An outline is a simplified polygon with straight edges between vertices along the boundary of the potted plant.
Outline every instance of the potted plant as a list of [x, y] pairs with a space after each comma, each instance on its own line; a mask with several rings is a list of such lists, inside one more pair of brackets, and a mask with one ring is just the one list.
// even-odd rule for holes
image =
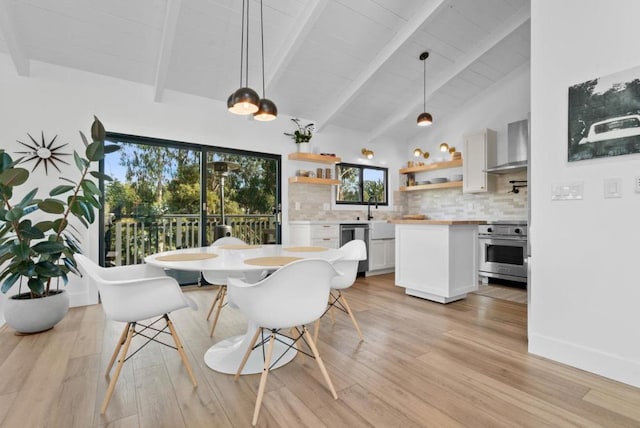
[[309, 143], [312, 137], [312, 132], [314, 129], [314, 124], [310, 123], [304, 126], [300, 126], [300, 119], [296, 118], [290, 119], [296, 124], [297, 128], [293, 133], [285, 133], [283, 134], [293, 138], [300, 152], [309, 152]]
[[[9, 154], [0, 149], [0, 273], [1, 292], [5, 293], [18, 283], [18, 294], [8, 297], [4, 312], [6, 322], [20, 333], [32, 333], [49, 329], [62, 319], [68, 310], [68, 294], [59, 288], [60, 282], [66, 285], [69, 273], [80, 275], [73, 255], [81, 252], [72, 219], [86, 227], [95, 220], [95, 211], [101, 207], [100, 200], [102, 193], [93, 179], [112, 179], [92, 168], [107, 154], [119, 150], [118, 146], [104, 144], [105, 131], [101, 122], [95, 117], [91, 130], [92, 143], [80, 131], [80, 135], [86, 147], [84, 159], [75, 150], [73, 155], [80, 177], [75, 181], [65, 176], [59, 177], [64, 183], [53, 188], [46, 199], [37, 199], [38, 188], [31, 188], [22, 198], [14, 200], [14, 188], [29, 182], [30, 174], [28, 170], [19, 166], [22, 159], [13, 160]], [[47, 161], [46, 152], [34, 154]]]

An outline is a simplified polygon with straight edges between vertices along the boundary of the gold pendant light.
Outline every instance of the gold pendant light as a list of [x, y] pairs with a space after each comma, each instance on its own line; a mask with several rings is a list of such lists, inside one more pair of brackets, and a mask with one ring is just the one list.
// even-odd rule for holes
[[[259, 97], [257, 93], [252, 89], [248, 87], [248, 66], [249, 36], [249, 0], [243, 0], [242, 13], [242, 18], [241, 55], [240, 78], [240, 88], [233, 93], [227, 101], [227, 106], [229, 111], [235, 114], [244, 115], [252, 114], [258, 111]], [[243, 64], [245, 69], [245, 78], [244, 87], [242, 80]]]
[[423, 52], [419, 58], [423, 63], [423, 75], [424, 83], [423, 90], [424, 88], [423, 107], [423, 112], [418, 116], [417, 121], [417, 125], [423, 127], [430, 126], [433, 121], [432, 115], [426, 111], [426, 60], [429, 56], [429, 52]]

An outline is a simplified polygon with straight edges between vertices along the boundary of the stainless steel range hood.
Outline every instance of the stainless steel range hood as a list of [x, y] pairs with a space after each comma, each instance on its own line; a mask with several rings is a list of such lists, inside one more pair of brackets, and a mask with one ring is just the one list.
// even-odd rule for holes
[[502, 174], [521, 171], [526, 169], [528, 165], [527, 155], [529, 140], [528, 119], [519, 121], [508, 124], [507, 162], [488, 169], [485, 172], [498, 174]]

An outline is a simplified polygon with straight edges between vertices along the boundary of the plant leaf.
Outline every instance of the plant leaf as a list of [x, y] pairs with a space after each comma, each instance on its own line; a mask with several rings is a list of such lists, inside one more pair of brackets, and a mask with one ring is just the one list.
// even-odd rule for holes
[[30, 239], [43, 239], [45, 236], [43, 232], [38, 228], [34, 227], [28, 227], [30, 228], [21, 231], [21, 234], [23, 238]]
[[86, 157], [91, 161], [99, 161], [103, 159], [105, 154], [103, 141], [95, 141], [90, 143], [86, 150]]
[[112, 144], [108, 145], [104, 145], [104, 150], [105, 154], [107, 154], [115, 152], [119, 150], [120, 150], [120, 146]]
[[48, 198], [38, 203], [38, 206], [42, 211], [53, 214], [62, 214], [65, 210], [65, 206], [63, 202], [59, 200], [55, 199]]
[[14, 207], [6, 214], [5, 219], [10, 222], [19, 220], [23, 215], [24, 213], [23, 209], [19, 207]]
[[76, 151], [74, 151], [74, 160], [77, 167], [81, 172], [83, 171], [85, 166], [84, 164], [84, 160], [80, 157]]
[[7, 278], [2, 285], [1, 289], [2, 293], [6, 293], [15, 283], [20, 277], [21, 275], [17, 272], [15, 272], [10, 275]]
[[93, 195], [100, 195], [101, 193], [100, 189], [98, 188], [94, 182], [90, 180], [84, 179], [81, 183], [84, 192]]
[[45, 232], [48, 230], [52, 229], [54, 223], [51, 221], [42, 221], [35, 224], [34, 227], [37, 228], [44, 233]]
[[44, 281], [41, 280], [37, 278], [29, 278], [28, 285], [29, 289], [35, 294], [41, 296], [44, 292]]
[[66, 185], [59, 185], [52, 189], [49, 194], [51, 196], [56, 196], [67, 192], [74, 189], [75, 187], [76, 186]]
[[83, 142], [85, 146], [86, 147], [87, 147], [89, 143], [88, 142], [87, 138], [86, 137], [82, 131], [79, 131], [79, 133]]
[[36, 264], [35, 268], [35, 272], [39, 275], [45, 277], [55, 277], [59, 276], [62, 272], [59, 267], [55, 264], [49, 261], [41, 261]]
[[52, 230], [59, 232], [63, 231], [67, 227], [68, 223], [68, 221], [64, 219], [61, 218], [54, 221], [53, 220]]
[[95, 177], [106, 181], [113, 181], [113, 178], [108, 175], [101, 173], [97, 171], [91, 171], [90, 174]]
[[23, 198], [20, 202], [19, 205], [25, 207], [31, 205], [34, 201], [33, 197], [37, 194], [38, 188], [34, 188], [29, 192]]
[[99, 141], [101, 142], [105, 140], [106, 136], [106, 132], [104, 126], [96, 116], [94, 116], [94, 121], [91, 128], [91, 136], [93, 141]]
[[65, 244], [61, 242], [51, 241], [42, 241], [32, 247], [32, 248], [36, 253], [43, 254], [48, 254], [61, 253], [65, 248]]
[[5, 170], [0, 173], [0, 183], [6, 186], [15, 187], [13, 186], [18, 186], [26, 182], [29, 177], [29, 171], [23, 168], [10, 168]]

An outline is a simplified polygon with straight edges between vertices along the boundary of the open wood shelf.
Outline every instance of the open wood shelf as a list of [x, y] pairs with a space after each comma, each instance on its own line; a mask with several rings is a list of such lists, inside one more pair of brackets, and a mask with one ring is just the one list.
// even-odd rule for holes
[[341, 158], [336, 156], [329, 156], [312, 153], [295, 152], [297, 153], [291, 153], [287, 156], [289, 160], [293, 160], [311, 162], [320, 163], [335, 164], [341, 162]]
[[340, 183], [340, 181], [336, 179], [328, 179], [312, 177], [298, 176], [292, 176], [294, 177], [289, 177], [288, 182], [291, 183], [317, 184], [322, 185], [336, 185]]
[[409, 186], [401, 186], [399, 190], [404, 192], [409, 191], [429, 190], [449, 188], [455, 188], [464, 186], [462, 181], [455, 181], [453, 182], [449, 182], [430, 184], [419, 185]]
[[[400, 174], [406, 174], [436, 170], [450, 168], [461, 167], [463, 164], [462, 158], [461, 159], [449, 161], [434, 163], [426, 165], [403, 168], [399, 170]], [[417, 187], [416, 185], [411, 187]]]

